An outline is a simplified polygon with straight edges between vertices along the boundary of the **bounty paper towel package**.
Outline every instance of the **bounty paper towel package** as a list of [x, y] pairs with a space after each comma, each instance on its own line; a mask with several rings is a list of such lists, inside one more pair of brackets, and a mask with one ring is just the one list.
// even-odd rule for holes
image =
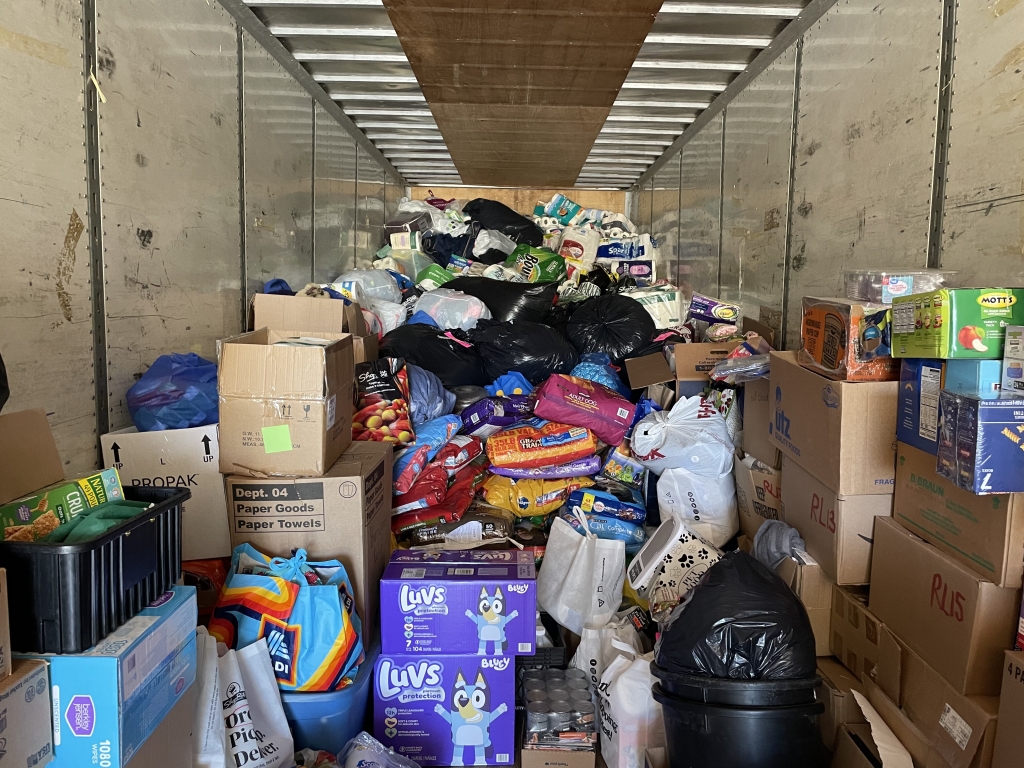
[[[519, 553], [515, 563], [499, 558], [480, 560], [475, 559], [441, 560], [438, 553], [403, 552], [398, 560], [392, 559], [381, 580], [381, 617], [382, 649], [384, 654], [409, 653], [471, 654], [479, 656], [532, 655], [535, 651], [536, 576], [532, 553]], [[474, 552], [479, 556], [499, 556], [509, 554], [504, 552]]]

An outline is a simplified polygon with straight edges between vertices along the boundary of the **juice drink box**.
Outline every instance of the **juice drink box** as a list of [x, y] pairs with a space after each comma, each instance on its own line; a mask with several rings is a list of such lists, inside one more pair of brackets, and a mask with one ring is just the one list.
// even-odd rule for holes
[[[389, 655], [381, 654], [374, 667], [374, 735], [383, 744], [422, 766], [481, 765], [507, 765], [513, 763], [515, 731], [515, 661], [512, 657], [495, 658], [453, 655]], [[528, 623], [533, 631], [533, 616]]]
[[894, 298], [892, 306], [893, 317], [892, 340], [894, 357], [997, 359], [1002, 357], [1006, 326], [1024, 324], [1024, 288], [965, 288], [961, 289], [946, 289]]
[[804, 297], [802, 301], [802, 346], [798, 354], [800, 364], [834, 380], [865, 381], [885, 381], [899, 378], [900, 363], [891, 356], [890, 311], [885, 305], [841, 298], [824, 298]]
[[111, 501], [124, 500], [124, 492], [116, 469], [111, 468], [73, 481], [66, 481], [37, 491], [33, 494], [0, 506], [0, 524], [3, 528], [3, 541], [34, 541], [45, 536], [62, 524], [81, 514], [83, 510], [97, 507]]

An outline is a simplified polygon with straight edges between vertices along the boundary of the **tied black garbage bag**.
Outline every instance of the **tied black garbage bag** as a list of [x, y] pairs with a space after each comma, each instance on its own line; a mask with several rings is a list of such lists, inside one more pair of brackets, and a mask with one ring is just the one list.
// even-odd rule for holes
[[655, 662], [661, 669], [671, 673], [743, 680], [778, 680], [812, 678], [816, 670], [815, 639], [805, 608], [786, 583], [773, 571], [742, 550], [727, 554], [709, 569], [686, 601], [673, 610], [655, 650]]
[[5, 366], [1, 356], [0, 358], [0, 408], [1, 410], [9, 398], [10, 394], [7, 375]]
[[541, 322], [553, 303], [557, 292], [558, 284], [554, 282], [544, 283], [514, 283], [482, 277], [458, 277], [444, 284], [445, 288], [461, 291], [477, 298], [484, 302], [495, 320], [502, 322], [518, 321]]
[[589, 299], [582, 303], [569, 320], [567, 328], [567, 336], [579, 353], [604, 352], [617, 367], [624, 359], [633, 357], [648, 344], [656, 329], [654, 321], [642, 305], [634, 299], [615, 293]]
[[446, 388], [468, 385], [482, 386], [490, 382], [485, 373], [483, 362], [473, 345], [463, 340], [465, 335], [458, 331], [445, 331], [434, 326], [418, 323], [399, 327], [384, 336], [380, 344], [380, 357], [398, 357], [435, 374]]
[[576, 350], [565, 338], [554, 329], [542, 324], [527, 321], [503, 322], [481, 320], [469, 334], [469, 338], [476, 344], [488, 377], [494, 379], [510, 371], [518, 371], [532, 384], [538, 385], [554, 373], [569, 373], [579, 360]]
[[512, 209], [499, 202], [481, 198], [476, 198], [463, 206], [463, 213], [480, 224], [483, 229], [496, 230], [513, 239], [517, 244], [526, 243], [535, 247], [540, 247], [543, 243], [543, 231], [529, 219], [519, 214]]

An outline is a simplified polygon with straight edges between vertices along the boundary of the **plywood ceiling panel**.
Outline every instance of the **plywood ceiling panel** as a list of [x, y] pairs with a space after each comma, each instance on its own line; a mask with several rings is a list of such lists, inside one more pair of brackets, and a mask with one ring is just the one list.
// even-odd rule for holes
[[661, 0], [580, 0], [563, 8], [538, 0], [523, 2], [479, 0], [383, 0], [389, 16], [463, 182], [478, 185], [554, 186], [574, 184], [661, 6]]

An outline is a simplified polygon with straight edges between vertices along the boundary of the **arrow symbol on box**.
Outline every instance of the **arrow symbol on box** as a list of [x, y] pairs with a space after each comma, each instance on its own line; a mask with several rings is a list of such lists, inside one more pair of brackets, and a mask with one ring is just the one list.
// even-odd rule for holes
[[204, 435], [201, 441], [205, 447], [205, 455], [210, 457], [211, 453], [210, 446], [211, 441], [208, 436]]
[[120, 458], [119, 454], [120, 450], [120, 446], [116, 442], [111, 445], [111, 449], [113, 453], [115, 465], [120, 463]]

